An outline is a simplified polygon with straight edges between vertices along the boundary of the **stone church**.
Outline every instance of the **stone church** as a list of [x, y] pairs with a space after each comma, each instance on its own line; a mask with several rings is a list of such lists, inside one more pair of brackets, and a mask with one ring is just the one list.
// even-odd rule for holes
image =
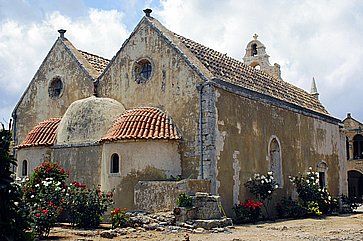
[[210, 181], [210, 192], [221, 196], [222, 203], [228, 214], [237, 200], [244, 200], [248, 194], [243, 184], [256, 172], [265, 173], [272, 170], [279, 185], [279, 195], [290, 195], [294, 192], [287, 176], [307, 171], [310, 166], [317, 170], [324, 185], [335, 195], [347, 192], [346, 152], [345, 139], [340, 120], [331, 116], [319, 100], [314, 82], [311, 94], [281, 79], [279, 64], [270, 65], [265, 46], [258, 40], [257, 34], [247, 45], [243, 60], [237, 60], [170, 31], [151, 15], [151, 9], [145, 9], [145, 15], [111, 60], [77, 49], [65, 36], [65, 30], [59, 30], [60, 35], [57, 39], [13, 111], [15, 145], [19, 176], [28, 176], [36, 165], [45, 160], [57, 161], [70, 171], [70, 177], [90, 185], [100, 185], [105, 191], [115, 187], [116, 206], [134, 209], [134, 187], [138, 180], [169, 180], [178, 176], [184, 179], [201, 179]]

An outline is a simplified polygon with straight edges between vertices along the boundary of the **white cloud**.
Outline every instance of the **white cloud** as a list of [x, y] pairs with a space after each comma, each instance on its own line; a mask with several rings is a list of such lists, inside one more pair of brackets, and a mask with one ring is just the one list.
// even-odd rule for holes
[[227, 0], [223, 1], [161, 0], [161, 8], [155, 13], [163, 23], [173, 31], [241, 60], [244, 54], [247, 43], [252, 39], [252, 35], [256, 32], [260, 35], [259, 39], [265, 44], [272, 64], [276, 62], [281, 65], [282, 75], [284, 79], [304, 89], [309, 91], [312, 77], [316, 78], [321, 100], [332, 114], [343, 119], [346, 112], [352, 111], [355, 116], [363, 121], [363, 98], [359, 97], [363, 91], [361, 80], [363, 76], [363, 70], [360, 65], [363, 61], [363, 49], [362, 45], [363, 33], [363, 4], [357, 1], [331, 1], [327, 0], [319, 1], [310, 0], [302, 1], [249, 1]]
[[13, 108], [53, 44], [58, 36], [57, 30], [61, 28], [67, 29], [66, 35], [77, 48], [109, 58], [113, 56], [121, 46], [123, 42], [128, 36], [128, 32], [123, 22], [123, 13], [116, 10], [104, 11], [106, 10], [89, 9], [88, 15], [76, 19], [72, 19], [57, 12], [48, 13], [42, 21], [32, 22], [26, 24], [17, 22], [17, 19], [7, 19], [0, 22], [0, 84], [2, 87], [0, 91], [1, 100], [0, 105], [0, 122], [4, 119], [8, 119], [12, 108]]

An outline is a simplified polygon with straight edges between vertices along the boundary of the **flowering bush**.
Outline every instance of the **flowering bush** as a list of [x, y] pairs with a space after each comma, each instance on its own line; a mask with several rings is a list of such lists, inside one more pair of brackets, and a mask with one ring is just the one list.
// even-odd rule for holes
[[249, 190], [258, 200], [262, 202], [264, 207], [268, 217], [269, 216], [270, 216], [268, 211], [269, 207], [269, 203], [272, 197], [274, 190], [278, 188], [277, 182], [274, 179], [273, 174], [272, 172], [268, 172], [266, 176], [258, 174], [258, 173], [254, 174], [254, 177], [249, 179], [245, 184], [245, 185]]
[[127, 215], [126, 214], [126, 209], [125, 209], [116, 208], [111, 211], [111, 215], [112, 229], [120, 227], [122, 228], [127, 226], [129, 222], [129, 219]]
[[240, 223], [254, 223], [259, 220], [259, 219], [261, 215], [261, 208], [264, 204], [262, 202], [256, 201], [249, 199], [243, 203], [241, 202], [233, 207], [233, 210], [235, 214], [235, 223], [239, 224]]
[[308, 209], [309, 213], [315, 215], [327, 214], [337, 209], [338, 203], [336, 199], [331, 197], [330, 193], [328, 192], [326, 188], [321, 188], [319, 184], [319, 175], [317, 172], [313, 172], [311, 166], [306, 174], [307, 175], [301, 175], [293, 177], [289, 177], [291, 182], [293, 183], [296, 188], [299, 198], [303, 206]]
[[45, 161], [35, 169], [28, 181], [26, 181], [23, 187], [24, 199], [28, 205], [30, 210], [30, 215], [32, 222], [31, 226], [34, 234], [38, 237], [44, 238], [48, 236], [51, 228], [55, 225], [58, 217], [63, 209], [66, 191], [66, 183], [67, 173], [56, 163]]
[[102, 192], [99, 187], [90, 189], [86, 187], [86, 185], [78, 182], [74, 182], [68, 186], [68, 191], [66, 197], [67, 210], [67, 215], [71, 224], [78, 227], [85, 228], [91, 228], [98, 227], [101, 221], [101, 217], [107, 209], [112, 203], [113, 192]]
[[267, 199], [270, 199], [274, 191], [274, 190], [278, 188], [278, 186], [275, 180], [274, 179], [273, 174], [272, 172], [268, 172], [266, 176], [265, 175], [255, 174], [254, 177], [249, 179], [245, 184], [245, 185], [249, 190], [252, 194], [253, 194], [261, 201], [263, 201]]

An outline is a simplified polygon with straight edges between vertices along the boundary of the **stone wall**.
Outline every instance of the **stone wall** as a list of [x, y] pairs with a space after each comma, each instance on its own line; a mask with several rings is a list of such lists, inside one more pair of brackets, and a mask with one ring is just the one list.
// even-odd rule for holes
[[283, 180], [284, 186], [276, 192], [283, 196], [292, 195], [293, 187], [287, 176], [306, 172], [311, 165], [315, 171], [319, 162], [324, 161], [328, 165], [326, 176], [328, 190], [336, 196], [347, 191], [340, 183], [344, 181], [339, 174], [347, 175], [340, 171], [345, 170], [345, 148], [342, 147], [341, 136], [339, 125], [328, 120], [324, 120], [318, 116], [314, 117], [292, 110], [265, 103], [263, 99], [256, 101], [216, 87], [217, 130], [216, 137], [216, 144], [217, 168], [215, 169], [217, 178], [217, 189], [224, 207], [228, 214], [232, 214], [231, 210], [234, 203], [249, 198], [249, 194], [243, 184], [255, 173], [267, 173], [270, 169], [270, 161], [269, 144], [271, 137], [279, 138]]
[[204, 180], [200, 180], [190, 179], [188, 180], [183, 180], [178, 182], [174, 181], [140, 181], [135, 187], [135, 207], [140, 210], [144, 210], [151, 211], [155, 212], [160, 211], [172, 210], [176, 206], [176, 202], [180, 193], [186, 193], [191, 196], [197, 192], [210, 192], [210, 181]]

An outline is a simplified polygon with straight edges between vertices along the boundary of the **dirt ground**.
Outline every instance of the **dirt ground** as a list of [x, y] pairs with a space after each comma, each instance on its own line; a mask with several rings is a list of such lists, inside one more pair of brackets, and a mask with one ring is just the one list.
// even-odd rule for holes
[[[292, 240], [336, 241], [340, 240], [363, 241], [363, 213], [358, 214], [334, 216], [318, 219], [312, 219], [290, 220], [271, 222], [259, 223], [255, 225], [251, 225], [233, 226], [230, 230], [223, 233], [200, 233], [202, 234], [183, 232], [179, 232], [175, 233], [163, 231], [156, 231], [136, 232], [118, 237], [111, 240], [124, 240], [157, 241], [183, 241], [188, 240], [186, 236], [189, 236], [189, 241], [246, 241], [269, 240], [273, 241]], [[103, 230], [97, 230], [92, 233], [73, 230], [69, 228], [59, 227], [52, 230], [49, 240], [80, 241], [104, 241], [112, 239], [101, 238], [97, 233]]]

